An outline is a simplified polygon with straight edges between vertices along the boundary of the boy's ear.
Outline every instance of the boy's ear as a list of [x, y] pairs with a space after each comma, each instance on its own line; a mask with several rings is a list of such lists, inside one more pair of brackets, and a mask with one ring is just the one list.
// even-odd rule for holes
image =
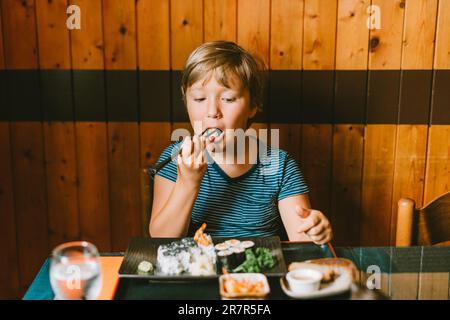
[[258, 110], [258, 108], [255, 104], [254, 106], [252, 106], [250, 111], [249, 118], [250, 119], [252, 119], [256, 114]]

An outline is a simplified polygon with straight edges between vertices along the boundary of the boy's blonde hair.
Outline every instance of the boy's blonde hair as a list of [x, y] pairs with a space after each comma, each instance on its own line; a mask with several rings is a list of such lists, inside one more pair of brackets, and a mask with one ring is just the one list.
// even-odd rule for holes
[[264, 81], [265, 83], [264, 74], [265, 68], [263, 62], [259, 59], [255, 58], [249, 53], [234, 42], [226, 41], [214, 41], [204, 43], [195, 49], [190, 55], [186, 62], [182, 76], [182, 85], [181, 87], [183, 99], [186, 105], [186, 93], [188, 88], [211, 71], [215, 71], [216, 80], [222, 85], [229, 88], [230, 84], [229, 80], [231, 76], [235, 76], [240, 79], [244, 88], [249, 90], [251, 107], [255, 106], [260, 110], [262, 109], [263, 101]]

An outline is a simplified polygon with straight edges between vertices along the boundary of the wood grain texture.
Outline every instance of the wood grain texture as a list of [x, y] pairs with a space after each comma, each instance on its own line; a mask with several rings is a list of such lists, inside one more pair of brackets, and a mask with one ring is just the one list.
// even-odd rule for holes
[[80, 237], [79, 214], [78, 209], [78, 191], [77, 162], [75, 147], [75, 141], [74, 126], [72, 122], [49, 122], [44, 124], [45, 153], [46, 165], [46, 173], [48, 212], [47, 216], [50, 236], [50, 246], [54, 247], [64, 242], [78, 240]]
[[[361, 245], [388, 245], [391, 240], [390, 230], [391, 226], [392, 196], [394, 174], [396, 139], [397, 126], [393, 125], [367, 125], [366, 130], [363, 167], [361, 234]], [[382, 14], [382, 28], [370, 30], [369, 70], [386, 70], [399, 69], [401, 65], [401, 51], [404, 16], [404, 1], [373, 0], [371, 4], [379, 6]], [[398, 99], [394, 95], [393, 100]], [[369, 91], [371, 85], [369, 81]]]
[[140, 70], [166, 70], [170, 69], [170, 39], [169, 35], [170, 31], [169, 14], [170, 16], [169, 8], [170, 0], [141, 0], [136, 3], [137, 17], [138, 57], [138, 65]]
[[336, 27], [337, 5], [338, 1], [334, 0], [324, 2], [319, 0], [305, 0], [304, 21], [303, 58], [303, 68], [309, 70], [333, 70], [335, 66]]
[[[111, 225], [109, 201], [108, 154], [107, 126], [106, 122], [89, 122], [75, 121], [76, 141], [76, 156], [78, 163], [78, 177], [79, 187], [78, 191], [80, 223], [81, 234], [82, 238], [95, 244], [100, 251], [111, 251]], [[81, 30], [71, 30], [72, 67], [83, 72], [90, 70], [104, 70], [104, 51], [102, 5], [101, 0], [77, 0], [72, 3], [80, 6], [81, 12], [89, 12], [89, 19], [81, 19]], [[93, 89], [74, 86], [75, 112], [77, 115], [83, 101], [81, 97], [94, 95]], [[104, 79], [100, 79], [100, 83], [104, 88]], [[96, 107], [105, 108], [103, 100], [103, 105]]]
[[[17, 246], [21, 291], [30, 284], [44, 259], [49, 254], [48, 237], [46, 191], [44, 159], [44, 150], [42, 124], [38, 122], [16, 122], [11, 124], [11, 140], [14, 187], [14, 195], [16, 218]], [[4, 41], [8, 44], [5, 48], [5, 67], [12, 69], [38, 69], [35, 6], [34, 1], [19, 2], [15, 1], [2, 1], [2, 17]], [[13, 108], [16, 97], [11, 97], [9, 101]], [[40, 110], [40, 102], [32, 107]]]
[[[16, 231], [15, 210], [14, 205], [13, 182], [11, 156], [10, 133], [10, 122], [0, 122], [0, 220], [2, 224], [0, 228], [0, 249], [3, 253], [5, 257], [0, 262], [0, 299], [13, 299], [19, 296], [19, 272]], [[3, 36], [1, 6], [0, 5], [0, 73], [5, 68], [3, 49]], [[6, 104], [0, 108], [9, 108]], [[2, 81], [1, 85], [6, 84]]]
[[16, 122], [11, 124], [11, 138], [14, 186], [14, 198], [15, 202], [18, 246], [20, 281], [22, 288], [27, 287], [31, 282], [45, 259], [49, 255], [48, 235], [46, 189], [44, 161], [44, 152], [42, 126], [39, 122]]
[[52, 1], [36, 1], [36, 11], [39, 53], [39, 64], [41, 69], [71, 69], [69, 34], [66, 24], [67, 14], [66, 16], [67, 0], [56, 0]]
[[[77, 162], [75, 144], [74, 122], [67, 122], [47, 122], [43, 123], [44, 129], [45, 162], [46, 174], [48, 211], [47, 216], [50, 233], [49, 244], [54, 247], [64, 242], [77, 240], [80, 236], [77, 188], [78, 179], [77, 174]], [[41, 69], [71, 69], [69, 38], [69, 34], [65, 25], [67, 1], [63, 0], [48, 2], [38, 1], [36, 8], [39, 56], [39, 64]], [[59, 82], [49, 82], [50, 87], [43, 91], [44, 110], [54, 90], [60, 91]], [[63, 103], [72, 107], [71, 97], [62, 96]]]
[[336, 43], [336, 70], [363, 70], [367, 68], [368, 56], [368, 49], [369, 29], [365, 27], [367, 18], [366, 10], [370, 4], [370, 0], [340, 0], [338, 6], [337, 30]]
[[368, 125], [366, 129], [364, 155], [364, 160], [362, 188], [361, 234], [361, 243], [365, 246], [385, 246], [389, 244], [390, 240], [391, 212], [394, 165], [395, 148], [396, 126], [390, 125]]
[[135, 7], [135, 0], [129, 0], [116, 1], [112, 0], [103, 0], [103, 24], [105, 47], [104, 46], [105, 58], [105, 65], [107, 70], [136, 69], [137, 64], [136, 43], [136, 30]]
[[170, 14], [171, 28], [170, 34], [171, 40], [171, 63], [172, 69], [178, 70], [182, 70], [186, 60], [192, 51], [203, 42], [203, 0], [171, 0], [171, 10]]
[[269, 45], [270, 5], [270, 1], [266, 0], [238, 0], [238, 33], [237, 40], [238, 44], [248, 51], [258, 59], [262, 60], [267, 67], [269, 64]]
[[372, 5], [378, 6], [382, 15], [381, 21], [382, 25], [381, 29], [374, 29], [370, 31], [369, 65], [370, 69], [377, 70], [394, 70], [400, 68], [404, 15], [404, 0], [372, 0]]
[[333, 169], [330, 219], [333, 225], [336, 245], [358, 245], [360, 242], [360, 233], [361, 193], [363, 162], [364, 146], [364, 131], [365, 129], [363, 125], [350, 125], [335, 125], [333, 131], [333, 147], [332, 158]]
[[10, 126], [8, 122], [0, 122], [0, 221], [2, 221], [0, 229], [0, 249], [5, 257], [0, 260], [0, 298], [5, 299], [11, 299], [16, 298], [19, 294], [19, 272], [16, 233], [15, 208], [14, 205], [13, 182], [11, 156], [10, 135]]
[[[326, 124], [312, 124], [308, 123], [302, 125], [302, 148], [301, 161], [305, 178], [310, 187], [310, 198], [312, 207], [321, 211], [326, 215], [330, 215], [331, 185], [332, 166], [331, 162], [332, 156], [332, 125]], [[332, 70], [335, 66], [336, 26], [337, 6], [337, 1], [324, 2], [315, 0], [305, 0], [304, 7], [303, 63], [303, 70]], [[307, 108], [315, 108], [311, 104]], [[331, 110], [332, 105], [327, 106]]]
[[450, 19], [450, 1], [439, 1], [436, 35], [435, 51], [434, 66], [435, 69], [450, 69], [450, 41], [447, 40], [450, 39], [450, 25], [448, 22]]
[[326, 215], [330, 215], [331, 185], [332, 135], [333, 128], [332, 125], [323, 124], [315, 125], [308, 124], [302, 126], [302, 145], [301, 162], [305, 179], [310, 188], [310, 197], [312, 208], [320, 210]]
[[219, 40], [236, 41], [237, 29], [237, 20], [236, 13], [238, 0], [213, 0], [209, 1], [204, 1], [204, 41], [212, 41]]
[[[423, 197], [427, 141], [428, 135], [428, 126], [422, 125], [399, 125], [397, 131], [397, 145], [395, 165], [392, 208], [391, 231], [391, 244], [394, 243], [397, 218], [397, 207], [396, 203], [400, 198], [405, 197], [413, 199], [416, 203], [416, 207], [423, 207]], [[433, 64], [433, 58], [435, 38], [437, 7], [437, 1], [422, 0], [420, 1], [413, 1], [406, 2], [405, 13], [405, 19], [403, 36], [402, 63], [401, 67], [404, 69], [431, 69]], [[425, 108], [429, 110], [429, 99], [427, 99]], [[400, 108], [408, 109], [408, 106], [401, 103]], [[417, 32], [418, 26], [424, 32]]]
[[419, 278], [419, 289], [418, 300], [449, 300], [449, 272], [435, 272], [431, 273], [421, 272]]
[[[137, 4], [137, 24], [139, 65], [140, 70], [168, 70], [170, 67], [170, 41], [169, 0], [157, 1], [139, 1]], [[159, 156], [162, 152], [170, 143], [171, 124], [168, 122], [141, 122], [139, 126], [140, 144], [140, 165], [141, 170], [155, 164]], [[151, 199], [150, 195], [144, 196], [143, 184], [141, 183], [141, 223], [142, 234], [147, 235], [151, 212], [146, 208], [151, 208]], [[155, 108], [169, 108], [169, 105], [160, 105]], [[170, 83], [167, 83], [167, 91], [170, 92]], [[141, 102], [141, 109], [145, 107]], [[159, 43], [159, 46], [155, 46], [154, 43]], [[152, 100], [151, 103], [157, 103]]]
[[[291, 0], [287, 1], [279, 0], [271, 1], [270, 63], [270, 70], [302, 70], [303, 29], [303, 22], [304, 0]], [[301, 124], [285, 124], [276, 122], [270, 124], [271, 130], [279, 129], [279, 147], [287, 151], [299, 164], [301, 157], [301, 142], [302, 128]], [[291, 104], [287, 106], [271, 105], [271, 111], [276, 113], [278, 108], [284, 107], [300, 109], [300, 102], [297, 104]], [[278, 101], [273, 99], [279, 103], [286, 103], [283, 101]], [[300, 84], [297, 90], [301, 90]]]
[[81, 30], [74, 30], [70, 31], [72, 54], [72, 65], [73, 69], [90, 70], [88, 69], [101, 70], [104, 68], [104, 46], [103, 37], [102, 0], [73, 0], [71, 3], [79, 6], [82, 13], [89, 13], [89, 18], [81, 18]]
[[79, 197], [80, 225], [82, 238], [95, 244], [100, 251], [111, 251], [111, 225], [109, 196], [108, 157], [106, 125], [104, 123], [78, 122], [76, 130], [77, 150], [78, 167], [79, 185]]
[[302, 138], [302, 125], [298, 124], [290, 124], [274, 123], [270, 123], [270, 129], [273, 130], [279, 129], [279, 148], [287, 151], [295, 159], [298, 164], [301, 164]]
[[405, 17], [403, 37], [402, 60], [402, 69], [428, 69], [432, 68], [434, 51], [438, 0], [420, 0], [418, 1], [405, 1]]
[[[361, 194], [364, 141], [364, 126], [356, 124], [335, 124], [333, 131], [333, 158], [332, 195], [330, 216], [334, 227], [335, 239], [336, 244], [355, 245], [360, 242], [360, 228]], [[339, 1], [338, 8], [336, 44], [336, 70], [363, 70], [367, 68], [368, 62], [368, 46], [369, 32], [368, 28], [364, 28], [367, 18], [366, 10], [371, 1], [344, 0], [346, 1]], [[365, 109], [365, 102], [357, 107]], [[338, 108], [335, 104], [335, 114]]]
[[142, 231], [140, 191], [139, 136], [137, 124], [133, 123], [121, 123], [112, 122], [108, 123], [109, 157], [110, 203], [112, 246], [112, 250], [117, 251], [124, 251], [131, 237], [140, 235]]
[[[266, 0], [238, 0], [237, 19], [238, 28], [237, 33], [237, 43], [251, 54], [264, 69], [267, 69], [269, 65], [270, 20], [270, 1]], [[257, 114], [251, 126], [257, 128], [257, 129], [262, 128], [268, 129], [268, 122], [267, 111], [264, 109], [266, 105], [263, 106], [263, 111]]]
[[303, 27], [304, 0], [273, 0], [271, 4], [270, 56], [270, 70], [302, 70]]
[[[38, 55], [36, 33], [35, 4], [34, 0], [23, 1], [21, 2], [16, 1], [2, 0], [2, 19], [4, 29], [3, 33], [5, 45], [4, 51], [6, 67], [16, 69], [36, 69], [38, 64], [37, 55]], [[20, 38], [20, 42], [15, 40]]]
[[419, 273], [415, 272], [407, 272], [405, 273], [392, 273], [390, 276], [390, 297], [394, 300], [418, 300], [419, 280]]
[[[139, 174], [140, 170], [139, 157], [140, 151], [138, 122], [108, 122], [108, 148], [110, 204], [112, 246], [112, 250], [117, 251], [125, 250], [130, 238], [141, 234], [141, 222], [140, 179]], [[137, 69], [137, 58], [135, 11], [135, 2], [131, 0], [117, 2], [108, 0], [103, 2], [103, 16], [105, 28], [104, 40], [105, 44], [105, 64], [106, 70], [130, 69]], [[111, 106], [130, 109], [134, 108], [133, 103], [128, 101], [129, 97], [137, 94], [137, 87], [135, 92], [117, 91], [116, 83], [107, 84], [107, 106], [109, 115]]]

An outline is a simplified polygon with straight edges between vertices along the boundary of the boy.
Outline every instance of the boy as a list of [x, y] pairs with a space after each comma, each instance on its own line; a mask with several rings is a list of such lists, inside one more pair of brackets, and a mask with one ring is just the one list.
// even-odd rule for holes
[[[208, 225], [206, 232], [215, 237], [248, 237], [278, 235], [283, 223], [290, 241], [312, 241], [321, 245], [332, 239], [331, 224], [322, 212], [310, 209], [308, 190], [298, 166], [289, 154], [282, 150], [269, 148], [263, 162], [257, 148], [252, 148], [246, 143], [240, 154], [227, 157], [229, 150], [234, 150], [237, 139], [232, 130], [248, 130], [249, 121], [262, 106], [263, 88], [262, 69], [251, 55], [235, 43], [222, 41], [204, 43], [190, 54], [183, 71], [182, 84], [183, 97], [195, 135], [184, 139], [181, 148], [181, 153], [177, 155], [176, 144], [169, 146], [162, 154], [158, 162], [172, 155], [175, 159], [157, 173], [154, 183], [154, 197], [149, 231], [152, 237], [178, 237], [191, 236], [205, 221]], [[221, 134], [212, 135], [207, 138], [202, 133], [216, 129], [220, 129]], [[272, 170], [267, 170], [268, 162]]]

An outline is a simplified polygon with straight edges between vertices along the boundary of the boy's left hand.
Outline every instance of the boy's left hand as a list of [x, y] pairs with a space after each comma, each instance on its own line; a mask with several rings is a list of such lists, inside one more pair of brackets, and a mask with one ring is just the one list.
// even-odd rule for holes
[[296, 211], [300, 218], [302, 222], [300, 228], [296, 231], [300, 233], [305, 233], [314, 243], [320, 245], [325, 244], [331, 240], [333, 236], [331, 225], [329, 221], [326, 217], [321, 211], [310, 209], [301, 208], [300, 206], [296, 206]]

